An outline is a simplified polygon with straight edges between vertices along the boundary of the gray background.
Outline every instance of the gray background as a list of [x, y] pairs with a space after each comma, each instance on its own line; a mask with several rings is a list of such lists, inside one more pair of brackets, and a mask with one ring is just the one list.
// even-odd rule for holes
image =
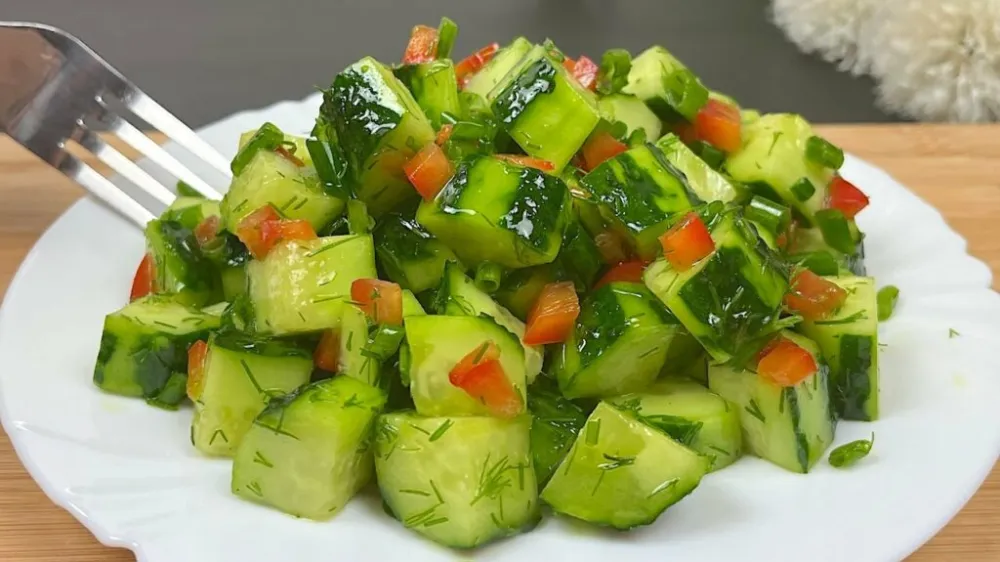
[[38, 21], [61, 27], [80, 37], [139, 86], [187, 122], [197, 127], [238, 110], [253, 108], [286, 99], [298, 99], [327, 84], [338, 71], [365, 54], [387, 61], [399, 61], [411, 27], [419, 22], [434, 25], [446, 14], [461, 25], [455, 53], [458, 58], [491, 41], [506, 42], [519, 33], [539, 42], [549, 36], [569, 55], [586, 54], [597, 60], [606, 48], [625, 47], [635, 54], [653, 43], [663, 44], [696, 71], [709, 86], [735, 96], [745, 107], [797, 112], [816, 122], [857, 122], [894, 120], [875, 107], [871, 80], [850, 77], [817, 58], [799, 53], [768, 20], [767, 0], [282, 0], [0, 0], [0, 19]]

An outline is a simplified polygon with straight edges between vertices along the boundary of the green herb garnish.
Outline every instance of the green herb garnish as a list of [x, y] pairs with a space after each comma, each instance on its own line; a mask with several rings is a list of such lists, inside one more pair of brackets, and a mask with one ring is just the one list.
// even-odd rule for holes
[[869, 454], [874, 443], [875, 437], [873, 432], [871, 438], [867, 440], [863, 439], [854, 441], [838, 447], [831, 452], [829, 456], [829, 463], [836, 468], [845, 468], [850, 467]]

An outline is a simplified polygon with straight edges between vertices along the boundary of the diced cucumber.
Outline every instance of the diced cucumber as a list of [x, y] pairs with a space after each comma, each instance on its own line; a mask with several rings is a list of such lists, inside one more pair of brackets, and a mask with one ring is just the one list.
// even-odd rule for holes
[[568, 189], [561, 179], [532, 168], [520, 166], [489, 156], [468, 159], [458, 165], [456, 173], [434, 200], [422, 202], [417, 212], [417, 221], [436, 237], [452, 249], [465, 262], [471, 265], [484, 261], [490, 261], [509, 268], [518, 268], [552, 262], [558, 254], [563, 233], [571, 211]]
[[404, 334], [402, 327], [385, 324], [372, 324], [368, 317], [359, 307], [348, 303], [343, 308], [343, 316], [340, 329], [340, 352], [338, 356], [339, 372], [375, 387], [383, 387], [381, 376], [384, 364], [396, 353]]
[[634, 96], [620, 93], [609, 95], [600, 99], [598, 103], [602, 114], [607, 121], [618, 121], [624, 123], [627, 127], [627, 134], [631, 135], [635, 130], [644, 130], [646, 139], [652, 141], [661, 137], [662, 125], [660, 118], [641, 100]]
[[573, 281], [579, 293], [588, 291], [605, 265], [599, 250], [594, 241], [580, 223], [576, 217], [571, 215], [564, 234], [562, 246], [556, 260], [558, 266], [566, 278]]
[[174, 201], [161, 215], [160, 219], [166, 221], [175, 221], [184, 227], [192, 230], [208, 217], [221, 215], [219, 202], [201, 197], [179, 196]]
[[578, 406], [561, 395], [556, 385], [546, 377], [541, 377], [528, 389], [528, 407], [533, 419], [531, 430], [531, 448], [536, 476], [540, 487], [547, 483], [572, 446], [587, 417], [586, 413]]
[[144, 397], [153, 404], [168, 407], [178, 405], [186, 397], [184, 389], [187, 379], [187, 353], [189, 345], [199, 339], [207, 338], [208, 332], [219, 327], [219, 317], [188, 307], [162, 295], [150, 295], [131, 303], [120, 310], [106, 316], [93, 378], [95, 384], [104, 391], [125, 396]]
[[605, 285], [590, 294], [584, 301], [574, 329], [566, 343], [556, 349], [556, 376], [562, 393], [568, 398], [612, 396], [641, 390], [652, 382], [660, 372], [675, 335], [682, 329], [679, 323], [642, 284], [617, 282]]
[[698, 383], [678, 380], [662, 380], [640, 393], [614, 398], [608, 401], [620, 409], [628, 411], [641, 421], [668, 434], [677, 441], [711, 460], [711, 471], [719, 470], [735, 462], [742, 454], [742, 438], [739, 412], [725, 400]]
[[508, 379], [523, 399], [526, 387], [524, 351], [517, 337], [488, 317], [427, 315], [411, 317], [406, 320], [405, 329], [410, 358], [409, 378], [411, 393], [417, 410], [420, 414], [429, 416], [450, 415], [490, 415], [486, 406], [449, 381], [449, 373], [466, 355], [482, 347], [485, 342], [492, 341], [500, 350], [500, 362]]
[[716, 251], [684, 272], [673, 270], [665, 259], [659, 259], [649, 266], [644, 273], [644, 282], [711, 355], [716, 361], [725, 362], [734, 356], [742, 357], [752, 349], [751, 343], [773, 331], [780, 316], [781, 302], [788, 287], [787, 274], [776, 257], [764, 244], [736, 208], [730, 208], [708, 220]]
[[496, 86], [517, 64], [533, 47], [532, 43], [523, 37], [517, 37], [508, 45], [495, 54], [485, 66], [469, 78], [463, 89], [464, 92], [475, 94], [485, 99]]
[[[303, 137], [284, 133], [283, 136], [283, 147], [291, 154], [301, 161], [308, 167], [314, 167], [314, 162], [307, 146], [307, 139]], [[238, 146], [241, 149], [254, 138], [260, 129], [256, 129], [243, 132], [240, 136]]]
[[454, 66], [451, 60], [445, 59], [439, 59], [432, 62], [412, 65], [405, 65], [394, 70], [394, 74], [409, 89], [418, 105], [424, 111], [435, 131], [442, 126], [441, 113], [448, 113], [452, 115], [460, 115], [462, 110], [459, 100], [459, 89]]
[[291, 515], [318, 520], [327, 519], [340, 511], [359, 489], [369, 481], [373, 473], [371, 434], [375, 419], [386, 401], [382, 391], [349, 377], [334, 377], [308, 385], [289, 395], [273, 400], [256, 418], [236, 450], [232, 472], [231, 488], [233, 493], [245, 499], [274, 507]]
[[743, 125], [743, 148], [727, 156], [725, 168], [734, 179], [747, 185], [755, 193], [790, 206], [801, 226], [808, 228], [814, 225], [815, 213], [824, 208], [827, 197], [828, 185], [833, 175], [832, 171], [808, 160], [805, 155], [806, 142], [814, 135], [810, 124], [801, 116], [790, 114], [767, 114], [752, 122]]
[[[864, 260], [864, 251], [863, 236], [854, 221], [849, 221], [848, 225], [855, 243], [856, 250], [850, 254], [846, 254], [832, 247], [824, 240], [823, 235], [819, 228], [799, 228], [795, 231], [789, 251], [792, 256], [809, 257], [805, 254], [827, 254], [830, 259], [821, 256], [824, 262], [835, 261], [842, 274], [852, 273], [857, 276], [866, 276], [866, 266]], [[816, 273], [822, 275], [832, 275], [832, 273]]]
[[553, 60], [543, 46], [536, 46], [505, 76], [487, 96], [494, 113], [512, 139], [529, 155], [552, 163], [556, 171], [561, 170], [581, 147], [601, 119], [593, 94], [581, 86], [560, 63]]
[[529, 444], [530, 416], [522, 416], [509, 420], [486, 417], [422, 417], [409, 411], [379, 416], [375, 431], [375, 464], [380, 492], [388, 508], [404, 526], [436, 542], [455, 548], [471, 548], [530, 529], [540, 520], [538, 493]]
[[877, 419], [879, 414], [878, 333], [877, 294], [873, 277], [825, 277], [848, 292], [844, 305], [834, 313], [820, 320], [805, 320], [799, 327], [801, 332], [816, 342], [830, 366], [833, 391], [832, 397], [835, 410], [843, 419], [869, 421]]
[[590, 192], [599, 204], [605, 217], [617, 223], [622, 231], [629, 236], [639, 255], [645, 259], [651, 259], [663, 251], [657, 238], [668, 229], [673, 217], [691, 210], [699, 200], [690, 188], [683, 174], [666, 159], [661, 151], [651, 144], [644, 144], [605, 161], [581, 179], [582, 186]]
[[246, 294], [247, 277], [246, 276], [246, 265], [241, 265], [234, 267], [221, 267], [219, 271], [223, 296], [227, 302], [232, 302], [237, 298]]
[[557, 512], [593, 523], [622, 529], [651, 524], [665, 509], [679, 501], [695, 488], [709, 468], [709, 460], [675, 441], [660, 431], [646, 425], [630, 415], [602, 401], [591, 414], [570, 451], [542, 492], [541, 498]]
[[301, 166], [275, 151], [257, 151], [248, 164], [233, 180], [221, 203], [221, 212], [224, 225], [230, 231], [235, 233], [241, 220], [258, 209], [269, 205], [275, 209], [282, 218], [306, 220], [317, 231], [321, 230], [344, 212], [346, 200], [324, 191], [314, 168], [310, 166]]
[[440, 283], [446, 261], [457, 261], [457, 258], [450, 248], [429, 233], [411, 217], [391, 213], [382, 217], [373, 232], [376, 255], [379, 263], [389, 279], [417, 293], [436, 287]]
[[191, 434], [193, 445], [205, 454], [219, 456], [232, 456], [256, 417], [267, 405], [270, 399], [292, 391], [309, 381], [313, 366], [311, 354], [306, 350], [277, 341], [255, 340], [234, 332], [219, 332], [210, 338], [199, 389], [191, 397], [195, 405]]
[[198, 307], [221, 300], [221, 294], [214, 268], [204, 257], [191, 229], [185, 227], [175, 221], [155, 219], [149, 222], [146, 227], [145, 232], [148, 253], [152, 256], [154, 274], [153, 285], [156, 293], [172, 294], [175, 300], [188, 305]]
[[813, 375], [792, 387], [782, 387], [748, 370], [717, 364], [709, 366], [709, 388], [735, 405], [740, 415], [746, 449], [755, 455], [793, 472], [806, 473], [819, 460], [834, 438], [835, 422], [829, 397], [829, 369], [822, 361], [817, 346], [807, 338], [786, 331], [781, 334], [812, 353], [819, 370]]
[[522, 320], [526, 320], [534, 303], [546, 284], [563, 279], [560, 268], [555, 264], [546, 264], [512, 271], [504, 277], [500, 287], [495, 295], [496, 300], [518, 318]]
[[281, 335], [312, 332], [339, 326], [344, 304], [350, 297], [351, 284], [358, 279], [376, 277], [372, 239], [368, 234], [326, 237], [308, 241], [291, 241], [280, 244], [270, 251], [264, 260], [254, 260], [247, 265], [248, 293], [253, 305], [253, 329], [259, 333]]
[[332, 126], [345, 153], [356, 181], [356, 194], [367, 206], [370, 213], [377, 218], [407, 202], [417, 201], [418, 195], [406, 178], [402, 170], [402, 165], [424, 146], [434, 140], [434, 130], [419, 106], [405, 86], [383, 65], [371, 57], [366, 57], [349, 67], [335, 78], [330, 89], [325, 92], [319, 120]]
[[633, 59], [624, 93], [634, 95], [646, 103], [661, 119], [672, 122], [681, 118], [691, 121], [708, 100], [709, 91], [693, 73], [663, 47], [654, 45]]
[[657, 141], [656, 145], [673, 165], [684, 174], [690, 187], [700, 199], [707, 202], [716, 201], [731, 202], [741, 198], [742, 194], [732, 182], [722, 174], [712, 168], [701, 158], [697, 155], [673, 133], [669, 133]]
[[407, 289], [403, 289], [403, 315], [404, 319], [411, 316], [419, 316], [427, 314], [420, 302], [413, 292]]
[[467, 276], [457, 264], [449, 263], [446, 267], [441, 286], [436, 299], [436, 313], [453, 316], [489, 316], [498, 324], [516, 336], [521, 342], [524, 351], [526, 379], [529, 385], [541, 371], [544, 357], [544, 348], [540, 346], [531, 346], [523, 344], [525, 324], [506, 309], [498, 304], [487, 294], [475, 286], [474, 282]]

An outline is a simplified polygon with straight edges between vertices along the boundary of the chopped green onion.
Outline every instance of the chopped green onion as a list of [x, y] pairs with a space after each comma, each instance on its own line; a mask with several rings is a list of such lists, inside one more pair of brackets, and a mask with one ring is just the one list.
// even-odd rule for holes
[[305, 144], [311, 157], [318, 176], [321, 181], [326, 192], [337, 197], [346, 198], [350, 195], [348, 165], [347, 159], [339, 144], [315, 139], [308, 139]]
[[829, 456], [829, 463], [836, 468], [846, 468], [851, 466], [869, 454], [874, 443], [875, 437], [873, 432], [869, 440], [862, 439], [854, 441], [838, 447], [831, 452]]
[[196, 190], [190, 185], [183, 181], [178, 181], [176, 187], [177, 194], [182, 197], [186, 197], [205, 198], [203, 194], [202, 194]]
[[489, 294], [495, 293], [499, 288], [503, 273], [503, 269], [500, 265], [487, 261], [483, 261], [477, 268], [474, 281], [475, 285], [480, 289]]
[[698, 112], [708, 101], [708, 90], [690, 70], [686, 69], [673, 72], [662, 80], [667, 101], [681, 116], [689, 121], [693, 121]]
[[624, 49], [609, 49], [603, 54], [599, 69], [596, 90], [602, 95], [609, 95], [619, 92], [627, 85], [628, 75], [632, 65], [630, 53]]
[[383, 361], [395, 354], [399, 347], [404, 335], [401, 326], [386, 324], [379, 324], [371, 330], [368, 337], [369, 341], [365, 347], [368, 353], [377, 357]]
[[374, 226], [374, 222], [368, 213], [366, 205], [362, 200], [352, 199], [347, 202], [348, 229], [350, 234], [369, 234]]
[[842, 150], [828, 141], [818, 136], [812, 136], [807, 140], [805, 152], [807, 159], [819, 165], [836, 170], [842, 166], [844, 161], [844, 154]]
[[754, 196], [748, 205], [746, 211], [746, 218], [758, 224], [773, 234], [778, 235], [786, 229], [791, 221], [791, 212], [789, 207], [774, 202], [760, 196]]
[[642, 128], [637, 128], [631, 132], [625, 140], [625, 144], [632, 148], [645, 144], [647, 140], [646, 130]]
[[803, 177], [793, 184], [790, 189], [794, 196], [800, 201], [806, 201], [814, 195], [816, 191], [815, 187], [809, 179]]
[[824, 209], [816, 212], [815, 217], [826, 244], [838, 251], [852, 256], [856, 250], [856, 242], [853, 235], [848, 221], [841, 211], [834, 209]]
[[438, 30], [438, 42], [436, 54], [436, 59], [445, 59], [450, 58], [459, 30], [458, 26], [454, 21], [447, 17], [442, 17]]
[[273, 151], [280, 146], [284, 140], [284, 136], [283, 132], [270, 122], [263, 124], [253, 136], [238, 152], [231, 163], [231, 170], [234, 175], [239, 175], [252, 160], [259, 150]]
[[697, 141], [693, 148], [697, 155], [710, 167], [716, 170], [720, 169], [725, 160], [725, 153], [708, 143], [703, 141]]
[[879, 290], [877, 294], [877, 301], [878, 319], [880, 322], [888, 320], [891, 316], [897, 303], [899, 294], [899, 290], [896, 286], [888, 285]]
[[792, 261], [798, 265], [807, 269], [820, 276], [835, 276], [839, 274], [840, 270], [840, 265], [832, 254], [826, 251], [815, 251], [802, 254], [791, 256]]

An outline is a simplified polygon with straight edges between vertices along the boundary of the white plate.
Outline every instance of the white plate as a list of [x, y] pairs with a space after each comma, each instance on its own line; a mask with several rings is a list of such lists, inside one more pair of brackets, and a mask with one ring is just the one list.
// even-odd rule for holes
[[[329, 523], [310, 522], [241, 501], [229, 493], [229, 462], [201, 458], [189, 442], [190, 411], [171, 413], [148, 407], [143, 401], [104, 395], [90, 383], [104, 316], [125, 304], [134, 267], [143, 253], [142, 233], [88, 198], [77, 203], [45, 233], [23, 263], [6, 296], [0, 319], [0, 403], [3, 423], [23, 463], [53, 501], [71, 512], [105, 544], [132, 548], [146, 562], [361, 560], [536, 560], [569, 558], [576, 561], [641, 560], [891, 561], [905, 557], [933, 535], [961, 508], [991, 470], [1000, 449], [1000, 355], [1000, 298], [990, 290], [991, 274], [986, 266], [966, 254], [966, 242], [946, 226], [938, 213], [881, 171], [850, 157], [842, 173], [870, 194], [873, 205], [861, 215], [870, 271], [881, 285], [893, 283], [902, 289], [896, 316], [882, 327], [882, 419], [874, 424], [841, 423], [835, 444], [878, 434], [873, 454], [853, 469], [837, 471], [823, 461], [809, 475], [795, 475], [751, 457], [705, 479], [696, 491], [650, 526], [627, 534], [601, 531], [549, 517], [535, 531], [470, 553], [455, 553], [422, 540], [382, 513], [376, 494], [365, 493]], [[291, 132], [309, 131], [318, 105], [317, 95], [300, 102], [285, 102], [259, 111], [237, 114], [202, 130], [205, 140], [231, 155], [239, 134], [269, 120]]]

